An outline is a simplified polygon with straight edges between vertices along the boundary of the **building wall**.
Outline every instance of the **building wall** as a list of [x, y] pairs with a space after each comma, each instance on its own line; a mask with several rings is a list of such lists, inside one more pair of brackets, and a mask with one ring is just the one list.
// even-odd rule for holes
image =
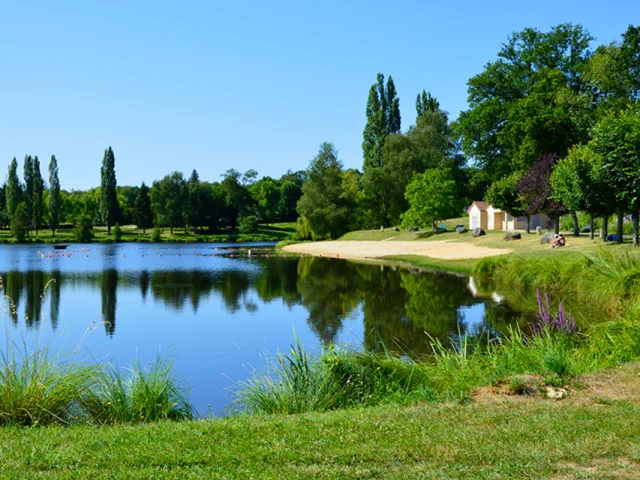
[[482, 211], [475, 205], [473, 205], [469, 212], [469, 229], [480, 228], [484, 229], [488, 229], [487, 222], [487, 211]]

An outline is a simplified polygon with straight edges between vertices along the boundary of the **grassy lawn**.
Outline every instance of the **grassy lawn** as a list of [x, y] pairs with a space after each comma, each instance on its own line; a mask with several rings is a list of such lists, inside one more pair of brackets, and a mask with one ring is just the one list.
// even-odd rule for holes
[[[296, 226], [295, 222], [282, 222], [268, 225], [259, 225], [258, 231], [252, 234], [242, 234], [231, 231], [212, 234], [190, 231], [185, 232], [182, 228], [175, 228], [172, 236], [168, 228], [163, 229], [161, 237], [163, 242], [207, 242], [280, 241], [288, 238], [295, 232]], [[68, 243], [73, 242], [73, 229], [63, 229], [57, 231], [54, 238], [50, 230], [39, 230], [37, 237], [33, 230], [27, 241], [33, 243]], [[151, 242], [152, 229], [148, 229], [144, 232], [132, 225], [122, 226], [122, 242]], [[107, 227], [93, 227], [94, 242], [108, 242], [113, 241], [113, 227], [111, 236], [107, 235]], [[0, 230], [0, 243], [11, 243], [13, 239], [9, 230]]]
[[[603, 372], [586, 379], [592, 387], [570, 392], [569, 398], [560, 401], [482, 392], [468, 404], [420, 404], [407, 407], [389, 406], [304, 415], [240, 417], [192, 422], [165, 422], [133, 426], [98, 426], [3, 428], [0, 466], [3, 478], [415, 478], [635, 478], [640, 472], [640, 418], [638, 364], [630, 364], [619, 370]], [[617, 384], [625, 384], [625, 389], [616, 389]]]

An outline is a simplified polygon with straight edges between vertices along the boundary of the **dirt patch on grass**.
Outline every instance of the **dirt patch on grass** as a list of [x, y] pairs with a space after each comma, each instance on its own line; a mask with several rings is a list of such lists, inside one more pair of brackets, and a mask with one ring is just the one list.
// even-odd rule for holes
[[474, 259], [511, 253], [511, 249], [482, 247], [467, 243], [456, 243], [444, 241], [331, 241], [329, 242], [319, 242], [290, 245], [283, 247], [283, 251], [308, 255], [358, 259], [377, 258], [404, 255], [416, 255], [447, 260]]

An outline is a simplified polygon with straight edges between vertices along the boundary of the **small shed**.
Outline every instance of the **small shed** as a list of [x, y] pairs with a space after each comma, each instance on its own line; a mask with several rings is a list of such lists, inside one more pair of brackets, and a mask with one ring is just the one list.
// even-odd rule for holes
[[469, 216], [469, 229], [472, 230], [476, 228], [488, 229], [488, 215], [487, 210], [489, 207], [489, 203], [484, 201], [474, 201], [468, 209], [467, 212]]

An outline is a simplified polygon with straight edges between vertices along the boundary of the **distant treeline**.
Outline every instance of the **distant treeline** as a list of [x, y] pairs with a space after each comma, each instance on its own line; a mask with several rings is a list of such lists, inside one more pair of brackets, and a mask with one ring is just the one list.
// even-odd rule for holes
[[255, 229], [258, 221], [269, 224], [278, 221], [295, 221], [297, 217], [296, 208], [306, 176], [306, 172], [287, 172], [278, 179], [267, 177], [259, 179], [255, 169], [242, 173], [233, 169], [227, 170], [217, 182], [201, 181], [195, 169], [187, 179], [181, 172], [174, 172], [153, 183], [150, 188], [143, 183], [139, 186], [117, 186], [115, 171], [115, 155], [110, 146], [105, 152], [101, 172], [101, 185], [85, 191], [65, 191], [60, 188], [56, 156], [51, 156], [48, 185], [42, 178], [38, 157], [25, 156], [22, 182], [18, 176], [18, 161], [14, 158], [10, 165], [7, 182], [0, 187], [0, 226], [10, 227], [19, 241], [31, 230], [52, 229], [75, 227], [107, 226], [110, 230], [113, 225], [136, 225], [140, 228], [167, 227], [173, 232], [173, 228], [189, 228], [199, 232], [214, 232], [226, 229], [238, 229], [250, 233]]

